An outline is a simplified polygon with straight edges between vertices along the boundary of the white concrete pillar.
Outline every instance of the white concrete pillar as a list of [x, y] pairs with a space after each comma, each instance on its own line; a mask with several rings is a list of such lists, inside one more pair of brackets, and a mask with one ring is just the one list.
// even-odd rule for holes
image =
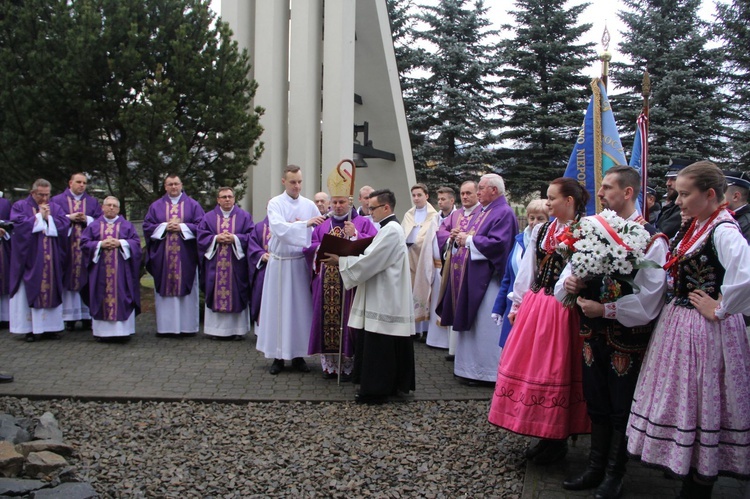
[[303, 195], [311, 199], [321, 188], [320, 170], [321, 150], [321, 102], [323, 2], [322, 0], [291, 0], [289, 87], [288, 163], [299, 165], [303, 173]]
[[322, 178], [327, 179], [329, 173], [333, 170], [340, 160], [352, 157], [353, 149], [354, 78], [355, 12], [355, 2], [351, 0], [326, 0], [324, 16], [323, 64], [324, 68], [323, 81], [322, 135]]
[[258, 87], [255, 98], [255, 105], [263, 107], [266, 111], [259, 121], [265, 130], [260, 138], [264, 145], [264, 151], [256, 166], [252, 168], [251, 185], [254, 193], [251, 211], [260, 220], [260, 213], [265, 213], [267, 202], [270, 198], [282, 192], [281, 177], [283, 168], [288, 164], [287, 152], [288, 148], [288, 80], [289, 54], [289, 2], [284, 0], [264, 0], [256, 2], [255, 43], [253, 49], [253, 60]]

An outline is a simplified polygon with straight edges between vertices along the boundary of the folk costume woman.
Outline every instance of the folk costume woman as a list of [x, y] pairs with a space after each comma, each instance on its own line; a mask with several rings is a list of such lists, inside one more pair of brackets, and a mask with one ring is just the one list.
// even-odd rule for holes
[[651, 338], [635, 392], [627, 430], [628, 452], [640, 458], [643, 463], [666, 469], [673, 474], [685, 478], [680, 497], [710, 497], [714, 481], [721, 475], [750, 479], [750, 346], [742, 314], [750, 312], [750, 249], [733, 219], [722, 203], [727, 183], [723, 175], [713, 163], [702, 161], [688, 166], [679, 173], [676, 180], [677, 200], [683, 215], [690, 219], [671, 242], [671, 257], [667, 264], [669, 284], [667, 302]]
[[554, 287], [564, 266], [564, 260], [556, 251], [559, 237], [578, 214], [584, 210], [590, 195], [574, 179], [558, 178], [552, 182], [547, 191], [547, 204], [550, 215], [557, 220], [535, 227], [520, 266], [513, 290], [513, 306], [509, 317], [513, 325], [499, 364], [495, 391], [489, 414], [489, 422], [514, 432], [540, 438], [540, 442], [526, 451], [526, 457], [539, 464], [548, 464], [563, 458], [567, 452], [567, 438], [571, 435], [590, 432], [590, 424], [582, 391], [581, 362], [582, 339], [579, 335], [579, 315], [575, 309], [565, 307], [554, 298]]

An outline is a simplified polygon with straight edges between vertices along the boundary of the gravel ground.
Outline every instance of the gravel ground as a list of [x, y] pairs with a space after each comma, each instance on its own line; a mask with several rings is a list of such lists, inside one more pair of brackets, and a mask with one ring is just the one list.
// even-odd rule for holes
[[363, 497], [488, 497], [521, 498], [525, 468], [522, 453], [527, 439], [498, 429], [487, 422], [487, 401], [430, 401], [363, 406], [347, 403], [250, 403], [246, 405], [156, 402], [111, 403], [64, 400], [39, 401], [1, 397], [0, 410], [18, 417], [34, 417], [50, 410], [58, 420], [66, 441], [79, 449], [74, 471], [80, 480], [90, 482], [103, 497]]

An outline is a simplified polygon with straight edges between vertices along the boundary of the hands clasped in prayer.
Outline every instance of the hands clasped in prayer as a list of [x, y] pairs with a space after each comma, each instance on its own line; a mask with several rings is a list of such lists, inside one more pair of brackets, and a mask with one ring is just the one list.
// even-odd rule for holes
[[111, 237], [107, 237], [105, 240], [101, 241], [101, 248], [104, 249], [113, 249], [117, 248], [121, 246], [121, 243], [119, 239], [116, 239]]
[[234, 242], [234, 236], [232, 233], [226, 232], [222, 232], [216, 236], [216, 242], [220, 244], [233, 244]]

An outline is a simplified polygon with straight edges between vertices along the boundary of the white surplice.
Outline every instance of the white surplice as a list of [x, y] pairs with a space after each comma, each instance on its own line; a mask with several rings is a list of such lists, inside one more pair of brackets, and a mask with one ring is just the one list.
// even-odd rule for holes
[[271, 199], [267, 208], [268, 224], [271, 235], [269, 243], [269, 256], [263, 287], [256, 347], [267, 358], [290, 360], [297, 357], [307, 356], [312, 317], [311, 274], [301, 250], [311, 245], [313, 228], [307, 226], [307, 220], [321, 215], [314, 202], [300, 195], [295, 200], [285, 192]]

